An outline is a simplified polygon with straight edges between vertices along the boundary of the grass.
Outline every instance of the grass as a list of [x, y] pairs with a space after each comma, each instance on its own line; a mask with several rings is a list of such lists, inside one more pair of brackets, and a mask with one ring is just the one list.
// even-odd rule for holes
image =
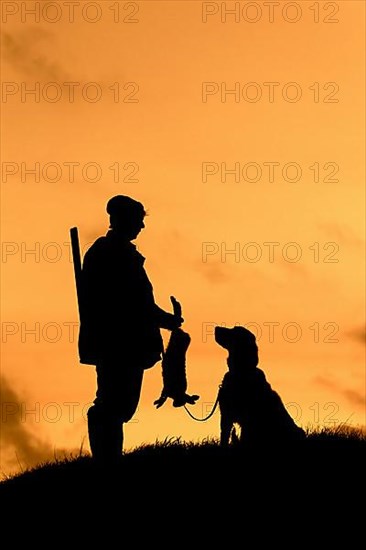
[[[47, 522], [61, 537], [60, 524], [69, 529], [72, 522], [83, 522], [75, 528], [82, 529], [85, 544], [85, 537], [93, 543], [94, 533], [106, 537], [106, 531], [122, 529], [133, 530], [133, 536], [150, 543], [172, 531], [197, 538], [197, 531], [203, 539], [202, 545], [215, 544], [216, 537], [243, 525], [250, 526], [260, 518], [264, 521], [273, 521], [276, 517], [277, 527], [287, 522], [305, 522], [307, 529], [327, 529], [330, 521], [335, 524], [326, 535], [328, 548], [331, 534], [337, 534], [342, 524], [352, 525], [348, 535], [362, 536], [362, 524], [357, 522], [357, 495], [362, 492], [361, 486], [364, 482], [366, 435], [363, 430], [342, 426], [308, 431], [306, 441], [288, 448], [273, 446], [259, 449], [241, 448], [236, 444], [222, 450], [216, 439], [207, 439], [197, 443], [170, 438], [154, 444], [143, 444], [123, 456], [121, 463], [115, 467], [98, 467], [88, 454], [72, 455], [43, 464], [6, 479], [0, 483], [0, 498], [7, 503], [6, 511], [12, 513], [16, 510], [18, 519], [48, 517]], [[2, 516], [2, 534], [6, 531], [8, 524], [5, 512]], [[107, 548], [115, 544], [104, 543]], [[118, 515], [117, 523], [111, 520]]]
[[[202, 467], [206, 471], [214, 468], [219, 472], [222, 467], [239, 468], [247, 462], [256, 461], [258, 470], [265, 462], [270, 469], [272, 460], [274, 466], [278, 467], [278, 461], [285, 462], [288, 467], [290, 463], [295, 468], [300, 470], [309, 466], [309, 460], [314, 461], [319, 465], [328, 462], [328, 466], [352, 459], [355, 465], [366, 449], [366, 432], [362, 429], [342, 425], [329, 428], [308, 429], [306, 440], [294, 446], [284, 448], [273, 446], [269, 448], [263, 447], [259, 449], [242, 448], [234, 444], [225, 449], [220, 448], [217, 438], [205, 439], [198, 443], [184, 441], [180, 438], [168, 438], [154, 444], [143, 444], [124, 454], [121, 464], [112, 470], [114, 475], [138, 472], [142, 476], [152, 469], [160, 469], [162, 474], [167, 466], [181, 468], [194, 477]], [[32, 486], [46, 484], [48, 488], [59, 480], [67, 484], [67, 475], [73, 482], [80, 483], [91, 477], [95, 479], [109, 474], [107, 470], [96, 466], [88, 453], [82, 451], [77, 455], [70, 455], [40, 464], [15, 475], [7, 476], [0, 484], [0, 493], [25, 490]], [[311, 473], [316, 476], [316, 470]]]

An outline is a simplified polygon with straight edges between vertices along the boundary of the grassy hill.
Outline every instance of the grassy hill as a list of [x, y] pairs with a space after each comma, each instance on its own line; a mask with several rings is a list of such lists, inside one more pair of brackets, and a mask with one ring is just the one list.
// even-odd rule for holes
[[255, 471], [259, 479], [269, 476], [275, 481], [274, 473], [279, 471], [283, 474], [311, 475], [315, 479], [321, 478], [328, 471], [337, 472], [340, 477], [346, 474], [346, 466], [353, 465], [352, 470], [356, 470], [366, 450], [366, 434], [363, 430], [346, 427], [335, 427], [307, 433], [306, 441], [291, 445], [287, 447], [263, 446], [259, 448], [241, 447], [237, 444], [232, 444], [226, 449], [221, 448], [216, 439], [208, 439], [199, 443], [187, 442], [177, 439], [170, 439], [154, 444], [144, 444], [129, 452], [125, 453], [120, 464], [112, 469], [96, 466], [88, 453], [67, 457], [44, 463], [18, 474], [5, 478], [0, 484], [0, 495], [7, 495], [25, 493], [35, 489], [49, 493], [56, 489], [66, 493], [70, 487], [88, 490], [97, 480], [102, 479], [111, 474], [117, 482], [131, 475], [137, 475], [146, 482], [160, 488], [163, 483], [168, 484], [181, 476], [186, 477], [199, 478], [201, 483], [224, 477], [227, 468], [241, 478], [249, 474], [248, 468], [251, 468], [251, 478]]
[[[199, 525], [202, 536], [202, 518], [210, 518], [210, 527], [206, 535], [214, 540], [215, 528], [220, 533], [237, 524], [248, 522], [250, 517], [274, 518], [279, 516], [284, 521], [318, 521], [322, 524], [329, 518], [340, 518], [343, 523], [351, 520], [349, 514], [355, 515], [358, 509], [357, 496], [364, 482], [366, 441], [365, 433], [360, 430], [340, 427], [308, 433], [306, 441], [287, 448], [265, 447], [254, 449], [232, 445], [227, 449], [221, 449], [216, 440], [207, 440], [197, 444], [179, 440], [169, 440], [151, 445], [143, 445], [125, 454], [117, 467], [98, 467], [88, 455], [68, 458], [45, 464], [3, 481], [0, 485], [0, 497], [9, 507], [27, 502], [27, 514], [33, 514], [32, 503], [43, 515], [52, 512], [48, 519], [49, 524], [66, 515], [71, 521], [85, 513], [92, 530], [102, 530], [116, 513], [123, 525], [134, 525], [140, 518], [143, 523], [159, 525], [156, 536], [161, 536], [161, 530], [174, 528], [183, 534]], [[143, 526], [138, 535], [143, 538], [148, 535]], [[358, 535], [356, 522], [351, 534]]]

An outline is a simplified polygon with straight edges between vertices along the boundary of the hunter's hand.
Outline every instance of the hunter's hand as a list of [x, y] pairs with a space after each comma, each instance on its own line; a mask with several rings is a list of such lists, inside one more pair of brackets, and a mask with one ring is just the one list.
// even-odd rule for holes
[[173, 316], [176, 324], [172, 330], [174, 330], [174, 328], [179, 328], [184, 321], [183, 317], [182, 316], [182, 309], [181, 305], [176, 299], [174, 296], [170, 296], [170, 298], [173, 308]]
[[166, 319], [166, 328], [171, 331], [176, 329], [180, 327], [184, 321], [184, 320], [181, 316], [177, 316], [169, 313]]

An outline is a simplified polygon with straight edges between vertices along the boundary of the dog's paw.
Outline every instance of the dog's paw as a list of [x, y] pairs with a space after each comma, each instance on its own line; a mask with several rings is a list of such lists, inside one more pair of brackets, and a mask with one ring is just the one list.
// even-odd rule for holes
[[233, 427], [231, 431], [231, 443], [234, 445], [238, 445], [240, 443], [240, 439], [238, 435], [235, 427]]

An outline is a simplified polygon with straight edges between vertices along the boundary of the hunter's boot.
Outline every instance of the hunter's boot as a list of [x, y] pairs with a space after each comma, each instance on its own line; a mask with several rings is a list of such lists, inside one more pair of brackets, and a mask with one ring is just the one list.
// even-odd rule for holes
[[121, 461], [122, 453], [123, 437], [122, 424], [121, 420], [117, 419], [97, 405], [94, 405], [89, 408], [87, 415], [88, 419], [88, 428], [90, 447], [93, 457], [97, 462], [109, 464], [117, 464]]

